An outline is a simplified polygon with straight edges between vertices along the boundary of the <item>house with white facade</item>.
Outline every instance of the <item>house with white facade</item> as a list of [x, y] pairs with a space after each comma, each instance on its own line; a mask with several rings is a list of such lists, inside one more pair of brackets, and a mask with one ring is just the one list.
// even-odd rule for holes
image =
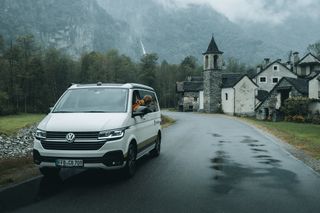
[[303, 77], [308, 76], [314, 72], [320, 70], [320, 59], [319, 59], [314, 55], [311, 53], [306, 54], [303, 58], [299, 59], [299, 54], [300, 53], [296, 52], [294, 54], [294, 59], [293, 66], [294, 64], [293, 70], [298, 76]]
[[317, 57], [310, 53], [306, 54], [303, 58], [299, 59], [299, 53], [295, 52], [288, 62], [282, 63], [280, 59], [270, 62], [270, 58], [265, 58], [264, 63], [257, 67], [257, 72], [251, 79], [248, 75], [236, 73], [226, 73], [223, 67], [222, 51], [220, 51], [213, 37], [212, 38], [206, 51], [203, 55], [204, 63], [202, 76], [190, 77], [185, 81], [176, 83], [179, 104], [178, 109], [181, 111], [187, 111], [222, 112], [232, 115], [247, 115], [251, 116], [255, 115], [259, 119], [264, 119], [268, 118], [282, 106], [285, 100], [291, 97], [308, 97], [314, 100], [309, 109], [314, 113], [320, 111], [320, 61]]
[[[284, 77], [297, 78], [297, 75], [291, 71], [288, 67], [281, 63], [279, 59], [274, 61], [271, 63], [267, 64], [266, 63], [264, 68], [260, 70], [258, 67], [257, 72], [258, 73], [254, 76], [254, 80], [257, 85], [258, 85], [259, 89], [260, 90], [264, 90], [270, 92], [279, 81]], [[264, 59], [267, 61], [269, 60]]]
[[256, 98], [255, 98], [258, 87], [255, 82], [246, 75], [238, 74], [225, 74], [223, 80], [221, 96], [222, 104], [222, 109], [224, 113], [232, 115], [245, 115], [254, 116], [255, 112]]

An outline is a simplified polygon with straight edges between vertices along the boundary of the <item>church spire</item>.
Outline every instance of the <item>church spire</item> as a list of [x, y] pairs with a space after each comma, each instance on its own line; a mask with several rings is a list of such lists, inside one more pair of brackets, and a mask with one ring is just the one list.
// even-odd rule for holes
[[217, 45], [214, 39], [214, 37], [212, 34], [212, 38], [210, 42], [206, 52], [204, 53], [203, 54], [203, 55], [210, 54], [223, 54], [223, 52], [219, 50]]

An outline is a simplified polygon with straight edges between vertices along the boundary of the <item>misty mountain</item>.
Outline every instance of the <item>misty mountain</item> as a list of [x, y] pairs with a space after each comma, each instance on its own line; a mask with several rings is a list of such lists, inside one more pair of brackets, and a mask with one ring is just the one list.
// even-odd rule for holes
[[54, 47], [60, 49], [73, 56], [79, 56], [85, 51], [90, 51], [94, 50], [101, 51], [105, 51], [111, 48], [116, 48], [124, 44], [128, 40], [124, 36], [130, 27], [125, 23], [114, 19], [103, 9], [99, 6], [95, 0], [70, 0], [66, 1], [62, 0], [26, 0], [22, 1], [18, 0], [2, 0], [0, 3], [0, 34], [4, 36], [7, 41], [11, 39], [14, 40], [17, 36], [25, 34], [33, 34], [40, 43], [46, 47]]
[[[8, 40], [22, 34], [31, 33], [46, 47], [55, 47], [63, 50], [73, 56], [80, 56], [83, 51], [105, 51], [114, 48], [138, 61], [142, 54], [141, 40], [147, 52], [154, 52], [158, 54], [161, 60], [165, 59], [173, 63], [178, 63], [186, 56], [194, 54], [202, 64], [201, 53], [205, 51], [213, 33], [220, 49], [225, 52], [224, 57], [234, 57], [251, 64], [259, 62], [266, 57], [276, 58], [285, 56], [290, 49], [301, 51], [305, 50], [308, 44], [316, 41], [319, 29], [311, 29], [307, 31], [308, 26], [304, 26], [302, 20], [294, 20], [283, 26], [263, 26], [256, 24], [236, 24], [230, 21], [224, 16], [206, 5], [190, 5], [186, 7], [166, 7], [155, 0], [70, 0], [66, 1], [60, 0], [48, 0], [44, 1], [38, 0], [1, 0], [0, 5], [0, 33]], [[299, 29], [295, 25], [301, 25]]]

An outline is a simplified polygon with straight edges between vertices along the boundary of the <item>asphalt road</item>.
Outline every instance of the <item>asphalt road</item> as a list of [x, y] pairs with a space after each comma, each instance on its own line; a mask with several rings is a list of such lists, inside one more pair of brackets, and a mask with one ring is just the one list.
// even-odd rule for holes
[[236, 120], [224, 116], [187, 113], [177, 113], [165, 112], [177, 120], [176, 124], [163, 131], [162, 152], [160, 156], [154, 159], [147, 157], [140, 160], [136, 176], [129, 180], [123, 180], [117, 172], [86, 171], [71, 175], [69, 171], [63, 171], [63, 177], [61, 181], [49, 181], [42, 178], [38, 178], [14, 188], [0, 192], [0, 203], [2, 210], [10, 209], [16, 212], [135, 212], [143, 213], [148, 212], [246, 212], [287, 212], [320, 213], [320, 176], [308, 167], [288, 153], [280, 144], [253, 128]]

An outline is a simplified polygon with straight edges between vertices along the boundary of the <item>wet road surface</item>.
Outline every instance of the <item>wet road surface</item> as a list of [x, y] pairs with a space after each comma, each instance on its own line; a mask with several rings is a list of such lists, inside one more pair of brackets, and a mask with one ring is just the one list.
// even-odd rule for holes
[[19, 186], [0, 192], [0, 211], [29, 212], [153, 212], [253, 212], [287, 212], [320, 213], [320, 176], [288, 153], [276, 142], [247, 125], [238, 121], [224, 116], [199, 114], [165, 112], [170, 116], [177, 120], [176, 124], [163, 131], [162, 152], [158, 158], [145, 157], [139, 161], [138, 170], [135, 177], [129, 180], [122, 179], [119, 173], [90, 170], [73, 174], [68, 170], [62, 171], [62, 180], [51, 181], [43, 178], [37, 178]]

